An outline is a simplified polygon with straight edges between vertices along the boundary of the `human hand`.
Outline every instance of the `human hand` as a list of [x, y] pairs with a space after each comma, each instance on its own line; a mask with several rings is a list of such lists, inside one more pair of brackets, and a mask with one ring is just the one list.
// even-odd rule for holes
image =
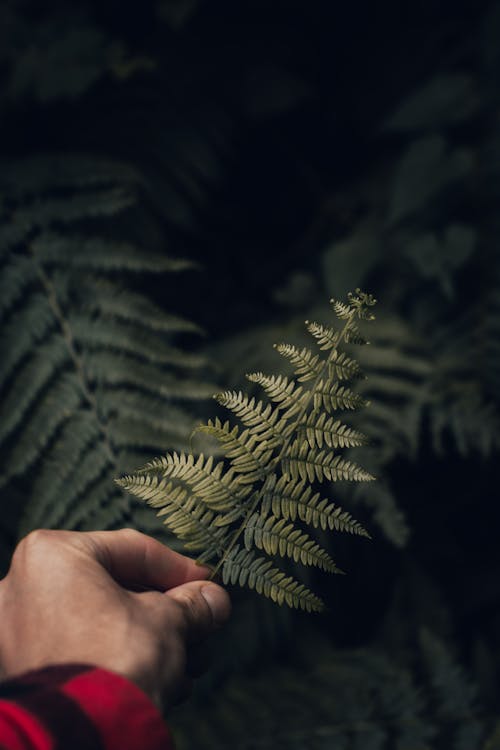
[[14, 553], [8, 574], [0, 583], [0, 667], [4, 676], [13, 676], [25, 671], [53, 664], [70, 663], [88, 663], [119, 673], [136, 683], [157, 703], [173, 703], [187, 695], [191, 682], [187, 667], [190, 649], [202, 641], [229, 617], [230, 611], [229, 596], [223, 588], [207, 580], [208, 570], [147, 536], [131, 529], [116, 531], [80, 532], [37, 530], [21, 540]]

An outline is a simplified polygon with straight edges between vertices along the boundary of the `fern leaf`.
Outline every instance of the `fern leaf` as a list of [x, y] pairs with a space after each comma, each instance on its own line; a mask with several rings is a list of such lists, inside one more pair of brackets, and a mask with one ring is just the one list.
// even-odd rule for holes
[[[337, 449], [366, 445], [367, 437], [329, 415], [336, 409], [357, 409], [366, 404], [362, 396], [340, 383], [361, 376], [358, 363], [337, 349], [355, 327], [354, 318], [372, 318], [364, 308], [369, 305], [368, 296], [358, 291], [358, 296], [350, 295], [348, 306], [337, 309], [347, 322], [339, 333], [315, 323], [308, 326], [327, 355], [313, 354], [307, 349], [279, 343], [277, 350], [294, 365], [297, 378], [310, 386], [301, 385], [282, 375], [268, 375], [258, 372], [247, 375], [248, 380], [261, 386], [271, 402], [266, 404], [239, 391], [225, 391], [214, 396], [218, 403], [233, 412], [243, 426], [216, 418], [196, 429], [217, 439], [221, 444], [224, 460], [214, 464], [214, 458], [174, 452], [152, 460], [134, 474], [125, 477], [120, 484], [157, 507], [168, 508], [169, 495], [174, 493], [182, 505], [199, 514], [212, 513], [202, 518], [224, 543], [204, 549], [199, 538], [202, 561], [219, 556], [212, 575], [222, 569], [223, 581], [248, 586], [280, 603], [309, 610], [320, 610], [322, 603], [303, 586], [272, 566], [272, 561], [254, 557], [253, 548], [259, 549], [271, 556], [278, 554], [307, 565], [314, 565], [333, 573], [341, 572], [325, 549], [304, 530], [294, 525], [297, 520], [314, 528], [331, 529], [368, 537], [366, 530], [340, 507], [312, 491], [311, 483], [324, 480], [366, 482], [375, 479], [369, 472], [337, 453]], [[189, 519], [184, 516], [180, 527], [169, 526], [187, 540], [191, 528]], [[102, 376], [113, 382], [112, 365]], [[160, 385], [144, 387], [161, 394]], [[239, 548], [242, 538], [245, 549]]]
[[20, 425], [27, 411], [42, 391], [50, 382], [63, 366], [68, 363], [68, 353], [63, 341], [58, 337], [54, 337], [39, 348], [21, 369], [12, 385], [8, 390], [3, 404], [0, 410], [0, 442]]
[[[101, 444], [97, 443], [89, 446], [87, 450], [80, 456], [78, 465], [74, 467], [64, 488], [65, 498], [65, 503], [57, 503], [50, 507], [46, 508], [43, 521], [43, 525], [48, 528], [55, 528], [61, 523], [67, 509], [81, 505], [82, 512], [87, 513], [88, 509], [87, 503], [95, 486], [103, 480], [110, 484], [113, 468], [112, 457], [106, 452], [101, 449]], [[80, 503], [81, 499], [85, 501]]]
[[333, 449], [342, 448], [358, 447], [364, 445], [368, 442], [368, 438], [362, 433], [348, 426], [340, 421], [328, 416], [325, 412], [314, 410], [309, 415], [306, 421], [299, 425], [300, 431], [304, 431], [307, 440], [311, 448], [322, 448], [324, 444]]
[[346, 336], [346, 343], [350, 344], [361, 345], [366, 345], [370, 343], [361, 333], [357, 325], [353, 325], [347, 333]]
[[339, 342], [339, 333], [331, 328], [315, 322], [306, 321], [306, 325], [308, 330], [316, 339], [321, 350], [328, 351], [337, 347]]
[[92, 350], [115, 350], [140, 358], [149, 362], [172, 365], [188, 369], [194, 369], [199, 368], [206, 364], [206, 359], [197, 355], [191, 354], [166, 344], [160, 332], [151, 332], [127, 322], [119, 321], [108, 321], [104, 327], [101, 321], [91, 321], [85, 315], [70, 316], [69, 321], [76, 341], [83, 347]]
[[262, 373], [258, 372], [247, 375], [248, 380], [262, 386], [270, 398], [278, 404], [280, 409], [284, 410], [283, 419], [290, 419], [302, 411], [304, 403], [309, 398], [309, 394], [303, 392], [302, 386], [297, 386], [294, 382], [283, 376], [267, 376]]
[[65, 490], [80, 459], [92, 445], [97, 443], [101, 437], [100, 428], [93, 415], [89, 410], [81, 410], [74, 417], [64, 424], [57, 438], [52, 446], [49, 457], [42, 463], [34, 483], [32, 499], [26, 506], [21, 526], [21, 533], [25, 534], [34, 528], [45, 526], [45, 518], [50, 509], [60, 506], [67, 507], [65, 503]]
[[192, 268], [193, 264], [182, 259], [174, 259], [161, 255], [145, 251], [137, 252], [137, 248], [126, 243], [113, 242], [96, 237], [90, 239], [84, 236], [70, 238], [48, 232], [44, 232], [31, 242], [32, 251], [44, 264], [49, 265], [88, 269], [104, 272], [120, 270], [157, 273], [182, 271]]
[[275, 517], [287, 519], [294, 521], [298, 518], [305, 523], [317, 528], [336, 530], [370, 538], [368, 532], [347, 512], [326, 498], [322, 499], [319, 493], [315, 493], [305, 480], [295, 481], [289, 481], [285, 475], [277, 479], [276, 475], [271, 475], [262, 489], [262, 512], [267, 514], [270, 509]]
[[344, 352], [340, 352], [337, 350], [332, 351], [328, 360], [328, 374], [330, 379], [349, 380], [362, 377], [362, 372], [358, 363], [353, 359], [349, 357]]
[[305, 347], [301, 349], [289, 344], [283, 343], [273, 345], [275, 349], [283, 356], [288, 359], [295, 368], [295, 373], [299, 382], [305, 382], [318, 377], [322, 370], [322, 365], [319, 355], [313, 355], [311, 351]]
[[279, 412], [269, 404], [265, 405], [260, 401], [256, 401], [255, 397], [250, 397], [240, 391], [225, 391], [214, 396], [217, 402], [234, 413], [249, 430], [250, 434], [258, 435], [260, 440], [265, 440], [270, 448], [282, 443], [286, 434], [286, 421], [279, 418]]
[[53, 528], [64, 528], [69, 529], [84, 528], [86, 523], [91, 522], [91, 528], [97, 526], [97, 517], [100, 512], [106, 516], [106, 509], [112, 503], [114, 510], [123, 512], [130, 509], [130, 499], [118, 492], [109, 480], [107, 474], [103, 479], [99, 479], [94, 485], [86, 490], [85, 503], [76, 503], [70, 506], [60, 504], [53, 510], [57, 509], [57, 516], [51, 513], [52, 524]]
[[338, 300], [331, 300], [330, 302], [335, 313], [340, 320], [347, 320], [351, 318], [352, 314], [352, 307], [348, 304], [342, 302]]
[[49, 227], [54, 224], [69, 223], [79, 220], [114, 215], [127, 208], [135, 202], [134, 196], [127, 190], [122, 187], [97, 190], [62, 198], [43, 198], [33, 201], [28, 209], [18, 210], [15, 220], [24, 226], [27, 233], [32, 229]]
[[177, 445], [180, 441], [184, 441], [191, 430], [193, 425], [193, 417], [185, 410], [177, 407], [172, 404], [166, 404], [164, 400], [152, 394], [135, 392], [128, 389], [120, 387], [106, 390], [102, 397], [98, 394], [96, 399], [100, 413], [108, 420], [118, 417], [128, 419], [132, 422], [140, 423], [170, 435]]
[[281, 605], [285, 602], [291, 607], [298, 608], [308, 611], [322, 611], [324, 607], [323, 602], [303, 585], [298, 582], [278, 569], [272, 567], [272, 562], [263, 558], [255, 557], [254, 553], [235, 546], [228, 557], [224, 562], [222, 570], [223, 584], [231, 583], [250, 587]]
[[38, 402], [35, 408], [26, 419], [18, 436], [6, 460], [6, 469], [4, 474], [0, 479], [0, 485], [21, 474], [31, 467], [65, 422], [71, 418], [81, 403], [82, 397], [77, 381], [73, 376], [66, 374], [52, 385], [42, 400]]
[[221, 551], [225, 536], [225, 530], [213, 527], [215, 515], [197, 496], [192, 494], [185, 488], [173, 484], [169, 476], [160, 477], [144, 475], [125, 477], [116, 481], [119, 486], [145, 500], [155, 508], [160, 508], [158, 516], [165, 516], [165, 522], [172, 531], [180, 538], [186, 541], [186, 548], [195, 550], [208, 548], [214, 554]]
[[56, 321], [44, 295], [36, 293], [30, 296], [29, 301], [20, 312], [13, 315], [4, 326], [0, 340], [0, 348], [2, 355], [0, 366], [0, 386], [4, 386], [7, 380], [17, 371], [22, 360], [32, 353], [34, 347], [38, 346], [49, 337], [56, 327]]
[[209, 420], [207, 424], [197, 428], [198, 431], [208, 434], [218, 439], [224, 445], [225, 455], [230, 459], [233, 469], [243, 475], [241, 481], [248, 483], [253, 482], [264, 475], [273, 450], [266, 441], [246, 430], [239, 434], [238, 426], [231, 428], [229, 422], [222, 423], [217, 417], [215, 421]]
[[[184, 484], [210, 508], [219, 511], [227, 511], [245, 501], [252, 489], [242, 481], [242, 477], [231, 469], [224, 471], [223, 461], [214, 465], [213, 457], [205, 458], [202, 454], [195, 460], [193, 456], [174, 452], [149, 463], [135, 475], [139, 481], [140, 475], [148, 475], [151, 469], [158, 471], [163, 476]], [[133, 481], [130, 476], [127, 481]]]
[[214, 386], [194, 380], [186, 379], [181, 380], [169, 373], [163, 373], [156, 367], [138, 360], [123, 353], [115, 353], [111, 351], [102, 351], [98, 352], [87, 352], [84, 361], [90, 381], [111, 386], [128, 386], [143, 389], [164, 398], [187, 400], [204, 399], [213, 394]]
[[174, 432], [173, 434], [168, 423], [163, 426], [157, 424], [153, 424], [147, 419], [143, 419], [140, 415], [135, 418], [126, 417], [123, 412], [118, 416], [113, 417], [108, 420], [108, 429], [111, 436], [114, 448], [120, 451], [124, 449], [135, 449], [140, 448], [151, 451], [160, 452], [165, 451], [177, 444]]
[[138, 293], [120, 287], [103, 278], [87, 277], [79, 280], [79, 286], [82, 296], [82, 309], [90, 314], [96, 313], [103, 318], [110, 318], [119, 320], [128, 321], [147, 330], [158, 331], [165, 333], [201, 333], [201, 328], [190, 321], [181, 317], [165, 313], [161, 308], [155, 305], [146, 297]]
[[[130, 519], [130, 498], [116, 488], [106, 491], [110, 476], [126, 468], [121, 462], [136, 454], [145, 459], [140, 446], [160, 450], [185, 444], [179, 433], [191, 431], [194, 422], [183, 404], [213, 394], [214, 387], [196, 379], [194, 372], [204, 366], [204, 359], [179, 349], [171, 337], [177, 333], [200, 333], [200, 328], [175, 315], [169, 315], [147, 298], [124, 287], [122, 271], [161, 273], [181, 271], [194, 266], [188, 260], [166, 257], [162, 248], [136, 246], [126, 210], [140, 199], [146, 184], [136, 172], [116, 164], [72, 157], [58, 158], [7, 165], [0, 172], [1, 189], [9, 196], [0, 231], [0, 306], [2, 359], [0, 363], [1, 411], [0, 442], [9, 439], [9, 450], [3, 450], [2, 481], [10, 481], [37, 464], [37, 473], [29, 488], [34, 493], [24, 509], [22, 527], [25, 532], [36, 526], [77, 524], [92, 528], [92, 517], [108, 518], [111, 527]], [[156, 242], [155, 220], [145, 206], [137, 206], [134, 216], [148, 226], [147, 237]], [[187, 370], [194, 374], [184, 379]]]
[[310, 536], [282, 518], [277, 518], [272, 515], [266, 518], [258, 513], [253, 513], [245, 524], [244, 542], [245, 548], [249, 551], [255, 546], [271, 555], [278, 554], [283, 557], [287, 556], [305, 565], [314, 565], [328, 572], [341, 573], [327, 552], [320, 547]]
[[376, 478], [353, 462], [342, 458], [335, 453], [322, 450], [311, 449], [307, 442], [294, 441], [288, 454], [282, 459], [283, 469], [286, 475], [294, 480], [303, 479], [312, 482], [316, 480], [321, 482], [325, 479], [332, 481], [346, 480], [351, 481], [371, 481]]
[[313, 397], [314, 409], [318, 411], [324, 408], [329, 414], [337, 410], [355, 410], [367, 406], [368, 402], [363, 399], [359, 394], [340, 384], [328, 379], [326, 380], [320, 380], [314, 391]]

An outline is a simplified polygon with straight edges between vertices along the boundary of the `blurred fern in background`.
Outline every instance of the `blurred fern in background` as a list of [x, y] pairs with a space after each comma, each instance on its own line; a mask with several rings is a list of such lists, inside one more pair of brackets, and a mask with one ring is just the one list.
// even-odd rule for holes
[[[271, 344], [285, 340], [303, 348], [303, 319], [322, 319], [321, 301], [361, 285], [383, 300], [370, 346], [364, 347], [359, 362], [370, 378], [359, 383], [359, 394], [373, 403], [358, 425], [372, 440], [355, 458], [380, 480], [338, 500], [371, 531], [375, 543], [354, 550], [337, 535], [317, 539], [350, 576], [331, 579], [312, 571], [305, 582], [320, 593], [330, 608], [315, 624], [243, 592], [236, 592], [233, 622], [214, 647], [214, 667], [177, 721], [180, 747], [267, 747], [293, 747], [494, 750], [499, 746], [500, 562], [497, 551], [496, 465], [499, 446], [499, 176], [498, 94], [500, 6], [497, 2], [411, 4], [402, 15], [395, 1], [363, 7], [297, 0], [287, 5], [252, 2], [210, 4], [195, 0], [164, 0], [140, 8], [85, 0], [69, 8], [57, 0], [42, 9], [27, 0], [9, 0], [0, 7], [0, 112], [1, 132], [0, 210], [1, 554], [4, 569], [18, 535], [38, 524], [81, 529], [129, 524], [161, 535], [153, 515], [120, 494], [109, 479], [169, 449], [184, 449], [183, 438], [207, 411], [202, 399], [217, 383], [239, 389], [244, 372], [273, 369]], [[249, 738], [247, 717], [263, 730]], [[206, 698], [216, 689], [217, 706]]]

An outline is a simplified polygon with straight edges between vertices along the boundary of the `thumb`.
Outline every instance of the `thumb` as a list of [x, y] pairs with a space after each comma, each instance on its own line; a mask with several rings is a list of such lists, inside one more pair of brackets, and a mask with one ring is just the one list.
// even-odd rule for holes
[[229, 596], [225, 589], [215, 583], [201, 580], [189, 582], [170, 589], [164, 595], [180, 603], [186, 637], [190, 640], [199, 640], [204, 638], [213, 630], [221, 626], [229, 618], [231, 611], [231, 605]]

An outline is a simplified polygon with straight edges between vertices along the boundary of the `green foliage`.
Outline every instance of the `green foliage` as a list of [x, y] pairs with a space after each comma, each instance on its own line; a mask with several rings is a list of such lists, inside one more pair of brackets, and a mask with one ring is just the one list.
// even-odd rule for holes
[[[119, 226], [131, 213], [139, 220], [143, 209], [141, 179], [135, 171], [118, 163], [75, 156], [66, 158], [53, 156], [18, 165], [5, 164], [0, 180], [3, 199], [0, 217], [0, 313], [2, 362], [0, 366], [2, 470], [0, 480], [2, 486], [33, 475], [31, 498], [24, 506], [21, 534], [36, 526], [76, 528], [110, 527], [130, 520], [133, 507], [128, 496], [114, 488], [110, 477], [132, 465], [146, 452], [185, 445], [182, 437], [194, 422], [188, 403], [208, 396], [214, 388], [199, 377], [206, 360], [179, 347], [175, 338], [200, 333], [196, 326], [183, 318], [167, 314], [142, 293], [124, 285], [124, 274], [172, 274], [191, 267], [185, 259], [171, 258], [151, 248], [139, 246], [135, 237], [115, 239]], [[113, 222], [115, 237], [110, 232], [109, 219]]]
[[[368, 649], [335, 649], [317, 633], [310, 632], [287, 665], [274, 666], [271, 670], [262, 665], [253, 676], [234, 676], [216, 696], [204, 696], [187, 711], [182, 709], [171, 714], [169, 721], [174, 727], [179, 750], [230, 748], [237, 750], [277, 748], [302, 748], [335, 750], [396, 748], [400, 750], [434, 750], [445, 747], [455, 750], [487, 750], [492, 720], [474, 696], [475, 689], [468, 675], [461, 669], [443, 641], [430, 631], [422, 631], [417, 651], [397, 659], [381, 646]], [[415, 666], [413, 656], [428, 662], [428, 671], [422, 674]], [[192, 719], [193, 710], [198, 717], [195, 723]]]
[[279, 603], [309, 611], [322, 609], [322, 602], [304, 586], [271, 565], [272, 561], [255, 556], [254, 549], [283, 557], [333, 573], [341, 572], [329, 554], [295, 522], [368, 536], [367, 532], [342, 509], [312, 491], [311, 484], [325, 480], [367, 482], [375, 477], [338, 453], [338, 448], [365, 444], [365, 436], [328, 415], [339, 410], [355, 409], [367, 404], [363, 399], [340, 382], [360, 375], [359, 365], [338, 348], [357, 335], [356, 319], [372, 319], [373, 298], [358, 289], [345, 304], [332, 301], [333, 308], [343, 325], [337, 330], [318, 324], [305, 323], [326, 357], [285, 344], [277, 345], [277, 351], [291, 361], [301, 385], [286, 377], [256, 373], [248, 375], [248, 380], [261, 386], [272, 403], [266, 404], [241, 392], [227, 391], [215, 396], [216, 400], [235, 414], [243, 422], [244, 430], [215, 418], [197, 429], [219, 440], [226, 460], [214, 464], [214, 458], [173, 453], [152, 461], [136, 473], [117, 480], [117, 484], [158, 508], [170, 530], [186, 542], [186, 548], [201, 551], [200, 561], [214, 564], [214, 574], [221, 569], [223, 582], [249, 587]]

